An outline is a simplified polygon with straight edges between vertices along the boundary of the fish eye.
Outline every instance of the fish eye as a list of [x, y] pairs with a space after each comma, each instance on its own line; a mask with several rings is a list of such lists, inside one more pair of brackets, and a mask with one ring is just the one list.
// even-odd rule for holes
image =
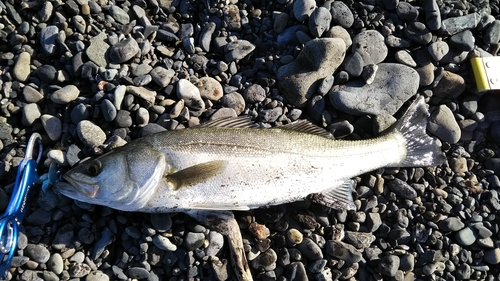
[[88, 175], [93, 176], [97, 176], [101, 172], [102, 166], [101, 162], [97, 159], [92, 161], [87, 169], [87, 171]]

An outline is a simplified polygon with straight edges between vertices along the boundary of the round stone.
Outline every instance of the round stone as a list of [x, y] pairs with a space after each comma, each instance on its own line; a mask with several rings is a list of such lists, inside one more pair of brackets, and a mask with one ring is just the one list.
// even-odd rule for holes
[[25, 86], [23, 90], [23, 94], [24, 100], [28, 103], [36, 103], [44, 99], [44, 97], [39, 91], [32, 87], [28, 85], [26, 86]]
[[106, 135], [101, 128], [90, 121], [86, 120], [82, 120], [77, 125], [77, 134], [80, 140], [86, 145], [91, 146], [89, 147], [102, 145], [106, 139]]
[[53, 102], [59, 104], [66, 104], [72, 101], [76, 100], [80, 93], [80, 91], [77, 86], [72, 85], [68, 85], [52, 93], [50, 97]]
[[48, 269], [58, 275], [61, 274], [64, 268], [64, 265], [63, 260], [60, 254], [59, 253], [55, 253], [51, 255], [47, 263], [47, 265]]
[[222, 97], [221, 102], [223, 106], [234, 109], [235, 110], [237, 115], [241, 114], [245, 108], [245, 101], [241, 94], [237, 93], [238, 92], [234, 92], [225, 95]]
[[55, 55], [55, 54], [57, 50], [56, 42], [58, 35], [59, 31], [58, 27], [54, 25], [50, 25], [43, 28], [40, 32], [40, 43], [44, 52], [48, 55]]
[[243, 96], [247, 102], [252, 103], [258, 103], [264, 101], [266, 97], [266, 93], [264, 88], [261, 85], [257, 84], [252, 84], [250, 87], [246, 88], [243, 94]]
[[500, 248], [494, 248], [496, 249], [486, 251], [484, 254], [484, 259], [487, 263], [492, 264], [496, 264], [500, 263]]
[[185, 105], [190, 108], [196, 111], [203, 111], [205, 108], [205, 104], [200, 94], [200, 90], [188, 80], [184, 79], [180, 79], [177, 86], [177, 98], [184, 100]]
[[303, 21], [307, 19], [314, 11], [316, 4], [317, 3], [313, 0], [298, 0], [293, 2], [293, 13], [295, 17], [298, 21]]
[[438, 225], [442, 231], [447, 232], [454, 231], [458, 231], [464, 228], [465, 224], [457, 217], [449, 217], [439, 222]]
[[50, 253], [48, 249], [43, 246], [39, 244], [28, 244], [24, 250], [26, 255], [36, 262], [39, 263], [46, 263], [50, 258]]
[[105, 120], [108, 122], [109, 122], [113, 121], [116, 117], [117, 113], [117, 110], [111, 101], [107, 99], [104, 99], [101, 104], [101, 111]]
[[291, 243], [292, 242], [294, 244], [298, 244], [302, 243], [303, 239], [303, 234], [298, 230], [294, 228], [291, 228], [287, 230], [287, 237]]
[[41, 115], [40, 108], [37, 104], [33, 103], [30, 103], [25, 105], [22, 109], [22, 124], [26, 126], [31, 126], [35, 121], [39, 119]]
[[221, 99], [223, 95], [223, 90], [222, 86], [218, 81], [213, 78], [209, 77], [201, 77], [196, 84], [199, 90], [201, 97], [204, 98], [215, 101], [217, 101]]
[[365, 66], [371, 64], [377, 64], [381, 62], [386, 58], [388, 53], [388, 49], [385, 43], [385, 39], [381, 33], [375, 30], [367, 30], [361, 32], [354, 37], [352, 47], [352, 52], [358, 52], [361, 56]]
[[476, 234], [472, 228], [472, 227], [469, 226], [461, 230], [456, 233], [455, 237], [460, 244], [464, 246], [469, 246], [473, 244], [476, 240], [477, 239]]
[[184, 244], [184, 246], [190, 251], [192, 251], [200, 247], [204, 244], [205, 239], [205, 235], [203, 233], [189, 232], [185, 235]]
[[138, 53], [140, 52], [140, 49], [138, 45], [137, 41], [132, 38], [128, 38], [119, 42], [112, 46], [109, 50], [109, 56], [111, 60], [112, 61], [116, 63], [122, 63], [126, 62], [132, 58]]
[[21, 82], [25, 82], [27, 81], [29, 77], [31, 72], [30, 68], [31, 56], [28, 52], [22, 52], [18, 57], [14, 65], [13, 69], [13, 73], [14, 78]]

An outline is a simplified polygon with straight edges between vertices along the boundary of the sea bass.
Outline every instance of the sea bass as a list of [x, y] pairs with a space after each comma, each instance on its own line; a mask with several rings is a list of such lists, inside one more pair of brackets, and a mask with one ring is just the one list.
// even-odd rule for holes
[[244, 210], [302, 200], [307, 197], [325, 205], [340, 208], [353, 209], [352, 195], [352, 177], [384, 167], [434, 166], [443, 163], [444, 156], [437, 141], [426, 134], [428, 111], [423, 98], [419, 97], [390, 131], [376, 138], [356, 141], [336, 140], [325, 130], [304, 120], [275, 128], [252, 128], [252, 122], [245, 118], [235, 118], [212, 121], [193, 128], [155, 133], [133, 141], [104, 155], [80, 164], [66, 173], [64, 177], [70, 184], [56, 185], [57, 191], [73, 199], [93, 204], [102, 205], [125, 211], [154, 212], [187, 212], [195, 210]]

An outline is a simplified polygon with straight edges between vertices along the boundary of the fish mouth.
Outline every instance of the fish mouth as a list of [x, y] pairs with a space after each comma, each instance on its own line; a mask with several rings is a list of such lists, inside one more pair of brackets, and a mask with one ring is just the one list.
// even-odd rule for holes
[[[99, 186], [94, 184], [88, 183], [82, 180], [78, 180], [74, 178], [73, 178], [69, 175], [67, 174], [63, 176], [64, 179], [69, 182], [70, 186], [71, 186], [79, 192], [87, 196], [87, 197], [94, 198], [99, 190]], [[62, 191], [66, 191], [70, 193], [75, 193], [75, 190], [71, 190], [66, 187], [66, 188], [62, 187], [64, 188], [60, 190]]]

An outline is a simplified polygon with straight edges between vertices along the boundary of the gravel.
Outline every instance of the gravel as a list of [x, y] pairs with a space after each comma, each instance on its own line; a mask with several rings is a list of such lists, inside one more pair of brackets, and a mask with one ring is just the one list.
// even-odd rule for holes
[[[12, 191], [17, 168], [24, 155], [24, 145], [33, 131], [42, 134], [44, 150], [38, 173], [45, 174], [52, 162], [63, 172], [88, 157], [93, 157], [131, 140], [155, 132], [191, 127], [206, 121], [233, 116], [248, 115], [265, 127], [282, 125], [305, 118], [330, 131], [337, 139], [358, 140], [378, 136], [398, 119], [416, 95], [423, 95], [430, 109], [428, 132], [440, 141], [448, 161], [440, 167], [386, 168], [356, 177], [355, 199], [356, 211], [334, 210], [307, 201], [236, 213], [254, 280], [498, 280], [500, 257], [498, 229], [500, 154], [500, 97], [495, 93], [477, 93], [469, 61], [474, 56], [496, 56], [500, 37], [499, 5], [494, 1], [315, 1], [311, 0], [245, 1], [9, 1], [0, 2], [0, 211], [4, 211]], [[226, 238], [181, 214], [157, 214], [127, 213], [71, 200], [36, 186], [29, 197], [16, 253], [6, 280], [234, 280]]]

